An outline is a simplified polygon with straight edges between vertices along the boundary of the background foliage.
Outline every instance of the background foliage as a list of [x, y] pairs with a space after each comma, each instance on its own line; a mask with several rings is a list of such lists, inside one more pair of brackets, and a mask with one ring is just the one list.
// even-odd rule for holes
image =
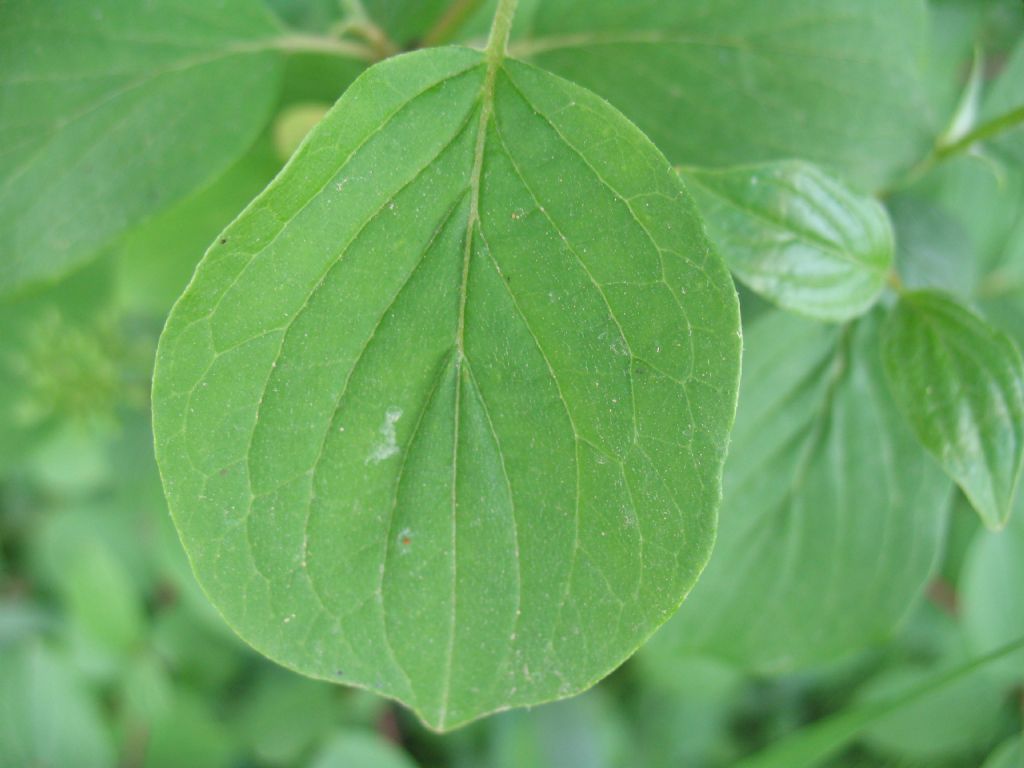
[[[683, 174], [741, 288], [745, 352], [739, 411], [728, 462], [718, 541], [711, 563], [682, 609], [638, 654], [591, 691], [560, 703], [500, 714], [443, 737], [429, 731], [404, 709], [368, 693], [301, 678], [272, 664], [237, 640], [196, 586], [167, 512], [151, 448], [149, 385], [158, 334], [204, 251], [283, 166], [307, 131], [370, 62], [416, 45], [483, 41], [495, 3], [304, 0], [68, 4], [0, 1], [0, 564], [0, 765], [475, 766], [796, 765], [1019, 766], [1024, 650], [977, 662], [1024, 635], [1024, 502], [1011, 491], [1020, 462], [1019, 361], [1009, 339], [1024, 341], [1024, 10], [1013, 0], [638, 1], [521, 0], [510, 52], [595, 90], [640, 126]], [[973, 444], [935, 415], [966, 398], [979, 418]]]

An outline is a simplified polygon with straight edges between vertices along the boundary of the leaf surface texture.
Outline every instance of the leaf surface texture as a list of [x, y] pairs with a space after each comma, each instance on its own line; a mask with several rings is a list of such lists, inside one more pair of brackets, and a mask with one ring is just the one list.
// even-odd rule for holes
[[623, 660], [676, 609], [708, 558], [714, 532], [722, 462], [735, 402], [740, 346], [737, 299], [725, 266], [708, 245], [692, 203], [666, 161], [634, 127], [595, 95], [526, 65], [452, 47], [410, 54], [376, 65], [353, 85], [276, 180], [214, 244], [169, 320], [158, 353], [153, 409], [158, 456], [175, 521], [202, 585], [240, 635], [270, 657], [307, 674], [365, 686], [410, 704], [433, 728], [449, 728], [496, 709], [558, 698], [586, 688]]

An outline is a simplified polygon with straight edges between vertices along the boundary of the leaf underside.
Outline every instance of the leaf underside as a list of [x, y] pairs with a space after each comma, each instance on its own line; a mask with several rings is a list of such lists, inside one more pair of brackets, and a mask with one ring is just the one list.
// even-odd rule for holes
[[520, 63], [490, 63], [478, 52], [453, 48], [413, 53], [380, 63], [358, 79], [277, 179], [214, 244], [173, 312], [160, 343], [154, 385], [154, 424], [158, 456], [171, 509], [200, 582], [231, 625], [263, 654], [306, 674], [367, 687], [409, 704], [432, 728], [448, 729], [496, 709], [537, 703], [583, 690], [621, 662], [676, 609], [704, 566], [714, 535], [721, 469], [736, 398], [740, 341], [736, 294], [724, 265], [708, 246], [691, 202], [664, 158], [632, 125], [592, 93]]
[[654, 642], [732, 660], [745, 668], [770, 673], [829, 662], [888, 635], [920, 593], [933, 568], [943, 540], [950, 485], [904, 426], [887, 392], [878, 349], [878, 317], [870, 314], [845, 331], [777, 311], [759, 320], [747, 331], [741, 402], [725, 471], [724, 498], [715, 555], [687, 603]]

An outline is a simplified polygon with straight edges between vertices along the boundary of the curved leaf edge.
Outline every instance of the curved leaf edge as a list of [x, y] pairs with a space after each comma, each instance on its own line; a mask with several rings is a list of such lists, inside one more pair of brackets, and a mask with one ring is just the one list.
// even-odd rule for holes
[[[267, 650], [265, 644], [246, 637], [213, 598], [199, 575], [194, 556], [184, 539], [175, 514], [170, 508], [170, 482], [165, 471], [166, 462], [162, 460], [163, 453], [154, 428], [154, 452], [164, 493], [174, 525], [191, 571], [201, 592], [233, 634], [247, 646], [276, 664], [305, 678], [363, 690], [393, 702], [412, 711], [426, 728], [437, 734], [448, 733], [489, 716], [510, 710], [540, 706], [580, 695], [613, 673], [653, 637], [679, 610], [703, 574], [712, 556], [717, 538], [719, 516], [723, 497], [723, 475], [739, 400], [743, 353], [743, 329], [740, 317], [739, 296], [732, 282], [732, 275], [714, 243], [707, 236], [703, 218], [700, 218], [701, 231], [708, 246], [721, 263], [723, 272], [730, 279], [732, 304], [738, 343], [738, 357], [734, 379], [730, 382], [731, 392], [725, 441], [715, 474], [717, 503], [709, 515], [710, 534], [701, 561], [692, 563], [694, 575], [690, 584], [660, 622], [651, 626], [626, 653], [591, 679], [578, 686], [568, 686], [551, 695], [528, 703], [517, 702], [495, 707], [460, 720], [436, 724], [412, 703], [368, 683], [347, 678], [343, 680], [307, 671]], [[183, 292], [175, 302], [162, 329], [156, 352], [150, 390], [154, 392], [161, 373], [161, 354], [167, 331], [180, 308], [188, 303], [201, 268], [214, 255], [216, 246], [223, 243], [238, 222], [259, 205], [266, 194], [285, 182], [292, 166], [300, 162], [315, 139], [318, 128], [337, 110], [343, 109], [350, 94], [378, 66], [398, 60], [430, 54], [446, 48], [472, 52], [481, 56], [480, 66], [486, 63], [483, 51], [467, 45], [450, 45], [408, 51], [386, 59], [360, 73], [341, 95], [318, 126], [309, 132], [267, 187], [249, 203], [208, 247]], [[662, 158], [665, 165], [694, 211], [698, 211], [695, 201], [683, 182], [661, 151], [646, 134], [603, 96], [534, 64], [508, 56], [508, 60], [585, 91], [616, 113], [633, 129], [636, 139]], [[152, 409], [157, 410], [154, 396]]]

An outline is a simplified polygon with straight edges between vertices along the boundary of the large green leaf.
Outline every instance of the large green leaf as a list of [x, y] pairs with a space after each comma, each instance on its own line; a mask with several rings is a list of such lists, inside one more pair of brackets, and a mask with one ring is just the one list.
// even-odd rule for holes
[[887, 394], [878, 348], [876, 316], [872, 315], [843, 331], [778, 311], [757, 321], [747, 332], [741, 401], [726, 468], [718, 542], [707, 571], [681, 611], [654, 641], [660, 645], [722, 657], [753, 670], [772, 672], [824, 662], [886, 637], [919, 594], [932, 569], [942, 541], [950, 485], [904, 427]]
[[856, 194], [811, 164], [801, 161], [784, 161], [722, 170], [687, 168], [682, 174], [707, 224], [709, 235], [736, 276], [754, 290], [787, 309], [829, 320], [844, 320], [864, 313], [874, 304], [885, 285], [893, 257], [893, 234], [886, 212], [874, 199]]
[[112, 250], [116, 263], [117, 300], [130, 312], [158, 317], [161, 322], [185, 287], [210, 242], [267, 184], [280, 169], [281, 162], [276, 158], [270, 137], [261, 137], [248, 152], [214, 182], [151, 218], [117, 241]]
[[933, 291], [905, 292], [886, 322], [884, 336], [885, 367], [895, 399], [922, 444], [938, 459], [946, 473], [959, 484], [988, 527], [997, 529], [1006, 524], [1024, 459], [1024, 365], [1012, 340], [952, 298]]
[[554, 699], [586, 688], [623, 660], [676, 609], [706, 562], [713, 537], [725, 444], [735, 405], [740, 345], [736, 296], [725, 266], [709, 247], [692, 203], [667, 162], [639, 131], [597, 96], [529, 66], [463, 49], [435, 49], [387, 60], [356, 81], [271, 186], [215, 242], [170, 318], [159, 349], [154, 386], [154, 430], [169, 503], [199, 580], [233, 628], [263, 653], [309, 675], [365, 686], [411, 705], [432, 727], [449, 728], [496, 709]]
[[56, 0], [10, 0], [0, 5], [0, 254], [0, 292], [59, 274], [89, 257], [120, 232], [216, 176], [244, 151], [260, 130], [276, 100], [282, 60], [275, 49], [282, 30], [258, 0], [221, 0], [211, 4], [174, 0], [129, 4], [114, 0], [70, 4]]
[[538, 4], [526, 37], [515, 45], [515, 52], [606, 97], [644, 130], [673, 162], [695, 165], [733, 165], [799, 156], [838, 170], [862, 186], [879, 187], [927, 150], [934, 132], [922, 76], [927, 22], [923, 0], [772, 0], [689, 0], [682, 2], [652, 0], [546, 0]]

